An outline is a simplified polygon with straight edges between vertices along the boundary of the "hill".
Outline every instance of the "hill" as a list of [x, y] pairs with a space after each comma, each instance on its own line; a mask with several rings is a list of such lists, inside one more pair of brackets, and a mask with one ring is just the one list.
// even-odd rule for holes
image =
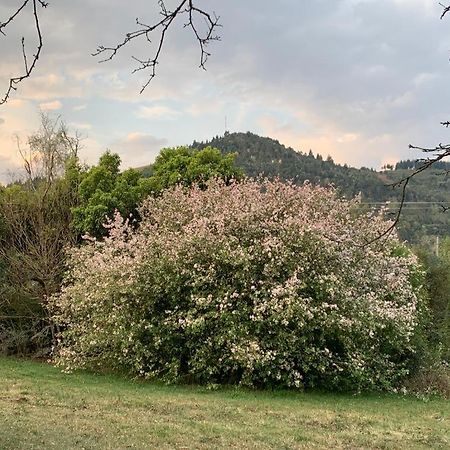
[[[343, 195], [354, 196], [361, 193], [364, 201], [375, 202], [398, 201], [401, 197], [401, 191], [389, 186], [407, 175], [418, 166], [418, 161], [400, 161], [393, 170], [378, 172], [372, 169], [364, 168], [358, 169], [343, 165], [336, 164], [331, 157], [325, 159], [319, 154], [315, 156], [310, 150], [308, 154], [297, 151], [290, 147], [286, 147], [276, 140], [249, 133], [229, 133], [206, 142], [193, 142], [192, 147], [203, 148], [208, 145], [218, 148], [224, 153], [237, 152], [236, 164], [243, 169], [247, 175], [254, 177], [262, 174], [269, 177], [278, 176], [284, 179], [291, 179], [297, 183], [302, 183], [307, 180], [315, 184], [328, 185], [334, 185]], [[423, 201], [444, 202], [450, 200], [450, 179], [437, 175], [442, 173], [440, 169], [425, 172], [412, 181], [407, 192], [407, 201]]]
[[373, 170], [365, 168], [357, 169], [337, 164], [329, 157], [325, 160], [319, 155], [315, 156], [311, 151], [307, 154], [296, 151], [290, 147], [286, 147], [276, 140], [266, 137], [262, 137], [249, 132], [245, 133], [227, 133], [223, 136], [214, 138], [207, 142], [194, 142], [192, 147], [201, 148], [209, 145], [218, 148], [224, 153], [237, 152], [236, 165], [242, 168], [247, 175], [254, 177], [261, 175], [271, 177], [278, 176], [283, 179], [288, 179], [300, 184], [308, 181], [314, 184], [335, 185], [344, 196], [351, 197], [363, 192], [366, 199], [373, 200], [384, 197], [388, 197], [392, 190], [381, 183], [378, 174]]

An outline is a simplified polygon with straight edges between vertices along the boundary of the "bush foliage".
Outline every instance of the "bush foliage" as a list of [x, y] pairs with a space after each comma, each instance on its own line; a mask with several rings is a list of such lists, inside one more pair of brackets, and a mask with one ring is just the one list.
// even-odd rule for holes
[[387, 227], [381, 215], [356, 215], [358, 199], [348, 201], [337, 198], [333, 190], [308, 185], [296, 186], [275, 181], [246, 181], [240, 183], [208, 182], [206, 186], [187, 189], [179, 186], [166, 191], [160, 197], [147, 199], [140, 210], [142, 221], [137, 230], [117, 214], [109, 226], [109, 235], [102, 241], [91, 239], [79, 248], [73, 249], [69, 259], [70, 268], [62, 292], [53, 298], [54, 319], [62, 329], [55, 355], [57, 362], [68, 370], [81, 367], [118, 370], [134, 376], [163, 378], [167, 381], [192, 381], [204, 383], [233, 383], [259, 387], [318, 387], [330, 389], [391, 389], [406, 376], [414, 363], [423, 310], [420, 292], [423, 277], [415, 258], [393, 236], [364, 245]]

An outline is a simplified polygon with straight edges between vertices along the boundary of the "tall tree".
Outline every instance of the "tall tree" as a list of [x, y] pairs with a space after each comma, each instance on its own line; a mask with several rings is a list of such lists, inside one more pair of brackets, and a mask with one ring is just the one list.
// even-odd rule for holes
[[176, 185], [190, 186], [194, 184], [203, 184], [210, 178], [221, 178], [228, 181], [234, 178], [240, 178], [243, 173], [234, 163], [235, 154], [228, 154], [223, 156], [219, 150], [210, 147], [200, 150], [184, 147], [177, 148], [167, 148], [162, 150], [151, 167], [152, 176], [146, 178], [138, 171], [132, 168], [120, 173], [120, 156], [107, 151], [101, 156], [99, 163], [84, 174], [78, 190], [80, 201], [79, 205], [73, 208], [73, 220], [74, 228], [81, 234], [89, 234], [100, 239], [107, 234], [106, 222], [113, 218], [115, 211], [120, 212], [123, 217], [130, 217], [139, 222], [138, 206], [144, 198], [150, 195], [159, 195], [163, 190]]

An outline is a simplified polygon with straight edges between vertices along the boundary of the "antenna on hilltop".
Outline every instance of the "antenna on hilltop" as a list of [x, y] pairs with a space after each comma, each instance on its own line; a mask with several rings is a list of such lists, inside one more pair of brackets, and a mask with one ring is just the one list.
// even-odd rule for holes
[[228, 133], [227, 126], [227, 117], [225, 114], [225, 123], [224, 121], [225, 125], [225, 129], [224, 134], [226, 135]]

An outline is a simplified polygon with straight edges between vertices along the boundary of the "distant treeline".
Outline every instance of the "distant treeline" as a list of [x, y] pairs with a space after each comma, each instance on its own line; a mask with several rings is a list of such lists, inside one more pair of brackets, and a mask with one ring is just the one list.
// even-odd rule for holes
[[[408, 159], [406, 160], [402, 160], [395, 164], [395, 170], [405, 169], [409, 170], [413, 170], [419, 168], [424, 164], [425, 160], [421, 159], [417, 159], [413, 160]], [[437, 170], [441, 170], [450, 171], [450, 162], [443, 161], [439, 161], [433, 164], [433, 168]]]

